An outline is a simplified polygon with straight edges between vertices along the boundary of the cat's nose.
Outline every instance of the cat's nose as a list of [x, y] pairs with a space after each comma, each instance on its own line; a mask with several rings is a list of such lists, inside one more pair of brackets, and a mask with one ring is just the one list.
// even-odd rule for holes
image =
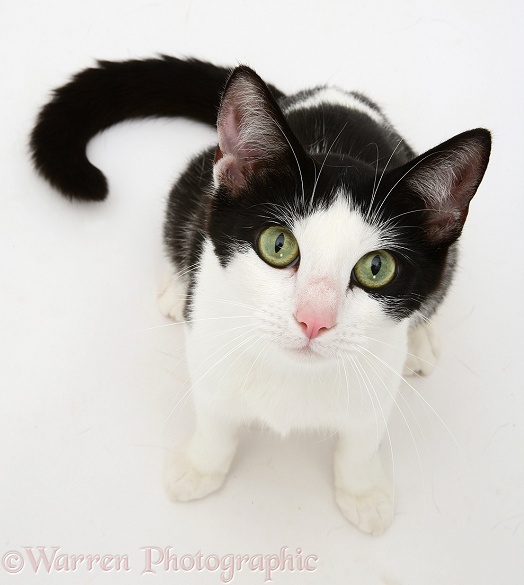
[[311, 340], [330, 329], [336, 324], [336, 315], [331, 311], [312, 311], [311, 309], [303, 308], [299, 308], [295, 314], [295, 318], [301, 327], [305, 335]]

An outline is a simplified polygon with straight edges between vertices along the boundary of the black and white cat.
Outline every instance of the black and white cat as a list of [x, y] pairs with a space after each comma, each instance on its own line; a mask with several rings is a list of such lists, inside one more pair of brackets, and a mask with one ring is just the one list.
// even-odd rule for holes
[[334, 458], [335, 497], [343, 514], [363, 531], [380, 535], [393, 520], [394, 484], [377, 454], [403, 373], [428, 373], [436, 358], [436, 343], [430, 320], [449, 287], [456, 261], [456, 248], [471, 201], [483, 177], [490, 156], [490, 133], [482, 128], [465, 132], [417, 157], [374, 103], [362, 95], [330, 87], [320, 87], [289, 96], [266, 84], [247, 66], [230, 70], [199, 61], [164, 57], [142, 61], [104, 62], [75, 76], [43, 109], [32, 134], [31, 145], [36, 168], [68, 197], [92, 201], [103, 200], [107, 193], [106, 179], [85, 157], [86, 142], [98, 132], [124, 119], [154, 116], [184, 116], [217, 126], [219, 144], [196, 156], [170, 192], [164, 235], [170, 269], [160, 297], [161, 310], [170, 318], [187, 321], [187, 353], [197, 420], [194, 436], [173, 458], [167, 472], [167, 490], [173, 499], [186, 501], [205, 496], [221, 487], [236, 451], [239, 426], [255, 421], [284, 436], [294, 430], [329, 430], [339, 435]]

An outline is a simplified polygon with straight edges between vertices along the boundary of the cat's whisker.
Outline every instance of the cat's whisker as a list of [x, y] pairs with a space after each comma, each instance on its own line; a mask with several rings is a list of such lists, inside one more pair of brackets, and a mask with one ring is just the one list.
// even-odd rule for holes
[[[208, 337], [208, 340], [212, 340], [222, 336], [229, 335], [235, 331], [242, 329], [251, 328], [252, 331], [256, 327], [252, 324], [248, 324], [218, 331]], [[169, 369], [168, 375], [171, 375], [179, 364], [185, 359], [185, 355], [176, 361], [176, 363]], [[184, 343], [176, 348], [175, 347], [175, 351], [179, 351], [183, 348], [185, 344]], [[221, 350], [217, 350], [209, 356], [207, 356], [206, 360], [212, 357]], [[184, 383], [184, 384], [188, 382], [190, 378], [187, 378]], [[237, 339], [241, 336], [238, 336], [234, 339]]]
[[[377, 217], [386, 201], [395, 189], [410, 173], [414, 172], [416, 168], [430, 157], [436, 154], [435, 152], [422, 157], [400, 177], [387, 193], [381, 202], [376, 212]], [[433, 211], [438, 211], [437, 209]]]
[[375, 193], [377, 188], [378, 188], [377, 184], [378, 170], [380, 157], [379, 152], [378, 144], [375, 142], [372, 144], [375, 146], [377, 157], [376, 155], [375, 171], [373, 184], [372, 193], [372, 197], [370, 203], [370, 210], [373, 202], [373, 196]]
[[179, 279], [184, 279], [187, 275], [196, 270], [200, 267], [200, 262], [196, 262], [180, 270], [173, 273], [166, 284], [169, 285]]
[[394, 369], [384, 360], [375, 355], [375, 354], [363, 346], [357, 346], [362, 350], [372, 355], [383, 365], [393, 373], [414, 392], [415, 395], [428, 407], [445, 429], [453, 441], [459, 452], [463, 461], [469, 470], [469, 464], [463, 450], [454, 434], [436, 410], [412, 384], [400, 373]]
[[[369, 207], [368, 216], [368, 220], [372, 220], [370, 215], [372, 211], [375, 198], [383, 178], [386, 171], [388, 167], [396, 152], [402, 143], [404, 139], [400, 139], [395, 147], [392, 152], [382, 172], [376, 187], [372, 193], [370, 202]], [[372, 217], [377, 218], [381, 207], [379, 209], [375, 212], [374, 212]]]
[[289, 139], [279, 123], [271, 116], [272, 121], [279, 130], [286, 141], [291, 151], [296, 162], [297, 168], [299, 173], [301, 185], [302, 199], [302, 203], [305, 208], [305, 192], [303, 176], [299, 161], [295, 151]]
[[[189, 388], [178, 401], [169, 411], [165, 421], [161, 427], [159, 434], [161, 437], [167, 424], [178, 407], [183, 400], [187, 400], [195, 386], [215, 368], [243, 345], [248, 343], [258, 337], [258, 333], [254, 333], [249, 337], [240, 341], [233, 348], [228, 350], [220, 359], [214, 362], [212, 366], [205, 371], [197, 380], [193, 381]], [[226, 343], [226, 345], [236, 341], [240, 338], [247, 334], [252, 333], [248, 331], [243, 333], [232, 340]], [[224, 348], [220, 348], [208, 357], [207, 360], [214, 355], [222, 350]]]
[[[209, 301], [239, 307], [256, 311], [257, 307], [238, 301], [230, 299], [211, 298]], [[167, 291], [163, 292], [162, 291], [157, 294], [167, 295], [173, 298], [178, 298], [185, 299], [188, 295], [185, 293], [180, 293]]]
[[372, 352], [367, 355], [361, 351], [361, 357], [366, 361], [377, 377], [390, 397], [392, 398], [393, 402], [405, 423], [412, 440], [415, 449], [421, 475], [424, 498], [426, 493], [426, 484], [422, 459], [414, 433], [408, 420], [403, 410], [395, 397], [399, 396], [407, 407], [412, 417], [415, 422], [422, 437], [427, 453], [429, 449], [425, 435], [419, 421], [409, 403], [400, 391], [394, 395], [390, 389], [390, 385], [385, 382], [380, 371], [373, 365], [371, 358], [378, 359], [376, 355]]
[[[245, 329], [249, 327], [254, 328], [253, 324], [247, 324], [227, 329], [223, 329], [214, 333], [215, 334], [210, 335], [208, 339], [214, 339], [222, 336], [229, 335], [233, 332], [241, 329]], [[159, 352], [167, 357], [172, 358], [185, 347], [185, 341], [179, 345], [170, 352], [161, 351]], [[184, 355], [178, 359], [170, 368], [167, 375], [170, 376], [175, 370], [179, 364], [185, 360], [185, 355]], [[188, 380], [186, 379], [185, 384]]]
[[[379, 429], [379, 424], [377, 410], [371, 392], [372, 391], [376, 401], [379, 407], [386, 434], [387, 434], [391, 457], [392, 465], [392, 474], [395, 479], [395, 463], [393, 447], [390, 433], [388, 425], [388, 421], [383, 409], [382, 405], [371, 381], [365, 369], [352, 355], [350, 357], [356, 371], [359, 371], [363, 381], [370, 400], [371, 405], [372, 405], [375, 417], [375, 422], [377, 433], [377, 446], [380, 442], [381, 437]], [[369, 389], [365, 379], [366, 377], [370, 385], [371, 391]], [[375, 453], [376, 458], [378, 455], [378, 449]]]
[[244, 318], [248, 319], [252, 317], [251, 315], [226, 315], [222, 316], [211, 317], [201, 318], [192, 318], [188, 320], [181, 320], [150, 327], [139, 329], [129, 331], [128, 333], [139, 333], [153, 330], [182, 325], [190, 325], [196, 322], [200, 322], [220, 320], [224, 320]]
[[329, 164], [325, 163], [324, 168], [329, 169], [343, 169], [346, 171], [350, 169], [355, 169], [358, 168], [354, 165], [347, 164], [343, 165], [339, 165]]
[[[450, 377], [450, 378], [454, 380], [458, 379], [445, 369], [438, 365], [423, 358], [419, 355], [408, 351], [406, 355], [416, 358], [418, 360], [431, 366], [435, 369]], [[396, 346], [378, 339], [369, 336], [363, 335], [362, 338], [390, 347], [395, 348]], [[432, 321], [421, 314], [418, 316], [425, 322], [429, 324]], [[410, 369], [417, 377], [423, 380], [425, 379], [423, 375], [421, 375], [414, 371]]]
[[[294, 223], [296, 221], [297, 213], [296, 209], [289, 203], [281, 204], [268, 202], [253, 205], [249, 208], [252, 209], [261, 206], [267, 209], [268, 214], [264, 214], [260, 212], [257, 212], [257, 217], [261, 219], [266, 219], [277, 224], [281, 224], [283, 220], [290, 228]], [[274, 213], [268, 213], [274, 210]]]
[[213, 302], [229, 305], [236, 307], [239, 307], [255, 311], [259, 308], [257, 307], [249, 304], [234, 300], [230, 299], [218, 299], [214, 298], [210, 300]]
[[343, 358], [342, 360], [341, 358], [341, 362], [344, 373], [345, 378], [346, 398], [346, 418], [348, 418], [350, 409], [350, 386], [348, 377]]
[[409, 247], [398, 244], [392, 241], [391, 241], [382, 247], [388, 250], [397, 252], [407, 261], [411, 264], [413, 264], [413, 260], [408, 256], [409, 253], [413, 253], [413, 249]]
[[425, 208], [419, 208], [417, 209], [413, 209], [396, 215], [389, 218], [382, 223], [381, 229], [389, 230], [391, 224], [397, 220], [408, 215], [426, 212], [428, 210]]
[[[249, 424], [248, 420], [245, 415], [244, 406], [244, 393], [247, 381], [255, 365], [264, 351], [265, 351], [271, 340], [266, 340], [265, 344], [262, 347], [256, 356], [253, 360], [251, 365], [244, 378], [244, 381], [241, 387], [240, 392], [240, 406], [243, 424], [245, 428], [249, 428]], [[246, 349], [251, 349], [251, 346], [248, 348]], [[255, 342], [258, 342], [258, 338]]]
[[[365, 380], [362, 375], [357, 366], [356, 362], [350, 353], [348, 356], [351, 367], [356, 376], [358, 382], [360, 395], [360, 409], [359, 420], [363, 420], [362, 419], [364, 412], [364, 401], [363, 384], [371, 402], [371, 396]], [[342, 362], [345, 358], [341, 356], [340, 358]], [[376, 410], [375, 413], [375, 419], [377, 420]], [[349, 387], [348, 390], [349, 393]]]
[[214, 339], [222, 336], [231, 334], [232, 332], [247, 328], [256, 329], [256, 325], [255, 325], [251, 323], [247, 323], [249, 324], [241, 325], [228, 329], [224, 329], [216, 332], [210, 335], [209, 335], [208, 339]]
[[325, 164], [335, 144], [340, 137], [350, 121], [348, 120], [334, 139], [326, 153], [317, 176], [316, 177], [314, 183], [308, 210], [310, 214], [312, 209], [312, 208], [317, 186]]
[[[358, 363], [356, 359], [350, 354], [348, 354], [353, 370], [357, 376], [359, 384], [360, 396], [360, 410], [359, 419], [362, 419], [364, 412], [364, 396], [362, 386], [364, 383], [364, 387], [371, 401], [371, 395], [367, 386], [366, 381], [358, 367]], [[375, 409], [375, 418], [377, 421], [377, 415]]]
[[[387, 422], [386, 417], [372, 381], [365, 369], [354, 356], [350, 356], [355, 372], [357, 373], [362, 380], [367, 393], [368, 393], [369, 401], [373, 409], [375, 420], [375, 424], [377, 431], [377, 445], [380, 439], [378, 414], [373, 397], [375, 397], [380, 409], [383, 422], [387, 426]], [[363, 415], [364, 405], [361, 397], [362, 402], [361, 419]]]
[[338, 431], [334, 431], [322, 437], [317, 440], [315, 440], [311, 443], [314, 445], [320, 444], [324, 442], [328, 441], [334, 437], [338, 435]]
[[424, 323], [428, 324], [432, 323], [431, 322], [430, 318], [427, 317], [421, 313], [419, 313], [419, 317]]
[[[330, 439], [338, 434], [338, 430], [333, 430], [332, 432], [325, 436], [317, 440], [313, 441], [313, 444], [319, 444], [326, 441]], [[317, 371], [317, 377], [318, 385], [320, 389], [321, 395], [326, 395], [326, 393], [322, 379], [322, 377], [319, 371]], [[337, 377], [338, 379], [338, 374], [340, 369], [339, 364], [339, 359], [338, 355], [336, 359], [337, 367], [337, 376], [334, 383], [336, 386]], [[338, 392], [337, 395], [337, 400], [333, 400], [333, 405], [336, 409], [338, 401]]]
[[[217, 382], [217, 387], [220, 387], [222, 381], [226, 376], [233, 368], [233, 367], [245, 354], [247, 352], [255, 345], [260, 342], [260, 334], [251, 336], [251, 342], [243, 350], [243, 351], [238, 354], [234, 360], [230, 363], [225, 371]], [[242, 395], [242, 389], [241, 392]]]

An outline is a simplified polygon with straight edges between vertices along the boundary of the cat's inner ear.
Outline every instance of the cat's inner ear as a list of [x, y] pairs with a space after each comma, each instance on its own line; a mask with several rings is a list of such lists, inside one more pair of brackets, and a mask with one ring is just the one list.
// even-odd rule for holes
[[234, 70], [225, 88], [219, 112], [217, 126], [219, 142], [215, 156], [214, 173], [215, 184], [224, 186], [235, 195], [244, 188], [252, 174], [269, 169], [292, 151], [296, 154], [301, 148], [297, 140], [292, 133], [279, 107], [268, 88], [256, 73], [246, 66], [240, 66]]
[[397, 171], [403, 174], [398, 184], [405, 186], [421, 200], [424, 214], [424, 225], [427, 239], [435, 243], [454, 241], [460, 234], [467, 216], [469, 203], [475, 194], [485, 172], [489, 159], [491, 144], [490, 133], [482, 128], [460, 134], [418, 157]]

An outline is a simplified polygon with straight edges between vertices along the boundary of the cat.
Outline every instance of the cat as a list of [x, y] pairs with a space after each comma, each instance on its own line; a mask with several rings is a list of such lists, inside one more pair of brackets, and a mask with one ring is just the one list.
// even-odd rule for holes
[[195, 60], [162, 56], [155, 59], [107, 62], [83, 71], [58, 90], [39, 115], [31, 136], [32, 157], [37, 170], [68, 198], [101, 202], [109, 192], [105, 176], [86, 159], [86, 144], [97, 133], [122, 120], [160, 116], [184, 116], [217, 127], [218, 143], [194, 157], [170, 192], [163, 237], [169, 268], [158, 302], [164, 315], [187, 322], [187, 356], [197, 421], [193, 437], [174, 454], [166, 470], [166, 487], [171, 499], [184, 501], [205, 497], [223, 484], [237, 448], [239, 427], [255, 422], [283, 436], [299, 429], [337, 433], [334, 461], [335, 498], [344, 516], [364, 532], [379, 535], [391, 524], [394, 512], [394, 482], [378, 453], [403, 374], [428, 374], [437, 359], [438, 346], [431, 319], [450, 286], [457, 258], [457, 245], [471, 202], [487, 168], [491, 146], [490, 133], [484, 129], [467, 130], [417, 157], [374, 102], [362, 94], [324, 85], [289, 96], [263, 81], [251, 68], [243, 65], [230, 69]]

